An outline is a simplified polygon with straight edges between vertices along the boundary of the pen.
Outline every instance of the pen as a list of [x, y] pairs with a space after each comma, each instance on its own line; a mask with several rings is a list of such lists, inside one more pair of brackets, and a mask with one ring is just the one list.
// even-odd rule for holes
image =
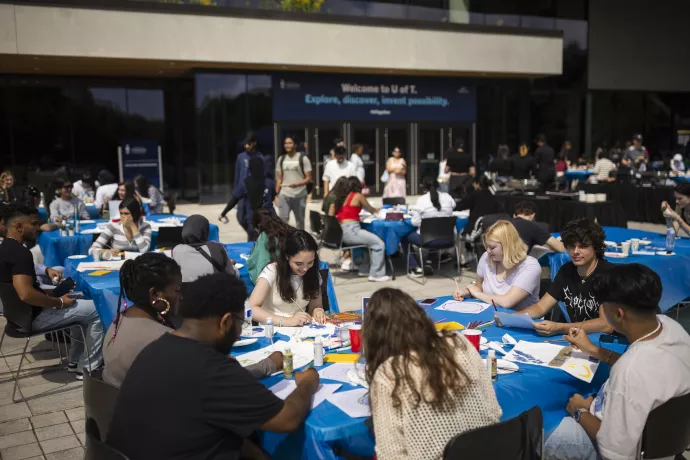
[[497, 312], [498, 311], [495, 303], [493, 299], [492, 298], [492, 302], [491, 300], [494, 310]]
[[446, 321], [446, 318], [445, 318], [435, 321], [435, 324], [442, 323], [440, 322]]

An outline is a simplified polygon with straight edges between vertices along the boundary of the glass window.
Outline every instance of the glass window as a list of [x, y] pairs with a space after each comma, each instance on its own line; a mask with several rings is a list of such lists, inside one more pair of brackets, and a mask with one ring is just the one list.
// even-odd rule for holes
[[247, 130], [254, 132], [258, 139], [258, 149], [265, 155], [274, 156], [273, 116], [272, 111], [272, 78], [268, 75], [249, 75], [247, 79], [248, 121], [248, 125]]

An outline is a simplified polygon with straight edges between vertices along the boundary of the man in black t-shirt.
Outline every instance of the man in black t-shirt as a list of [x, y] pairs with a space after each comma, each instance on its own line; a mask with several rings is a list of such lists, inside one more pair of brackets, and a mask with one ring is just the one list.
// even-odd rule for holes
[[529, 252], [535, 245], [546, 246], [556, 252], [565, 252], [566, 250], [564, 245], [550, 234], [547, 227], [533, 221], [536, 215], [536, 206], [531, 201], [522, 201], [517, 204], [511, 222], [515, 227], [520, 237], [527, 246]]
[[133, 460], [196, 459], [213, 460], [263, 457], [259, 447], [249, 439], [256, 431], [291, 432], [299, 428], [309, 411], [312, 397], [319, 385], [319, 375], [313, 368], [295, 375], [296, 388], [283, 402], [258, 381], [235, 359], [228, 356], [234, 343], [240, 336], [243, 321], [246, 290], [242, 281], [224, 271], [199, 278], [188, 286], [180, 308], [183, 323], [179, 329], [163, 336], [143, 349], [131, 366], [122, 385], [106, 442]]
[[568, 334], [570, 327], [574, 324], [582, 327], [586, 333], [604, 332], [609, 333], [613, 330], [606, 320], [600, 308], [600, 302], [592, 292], [592, 281], [595, 276], [609, 269], [613, 265], [603, 258], [605, 247], [605, 233], [597, 223], [584, 219], [578, 219], [568, 223], [561, 236], [570, 257], [571, 261], [564, 264], [558, 272], [548, 292], [535, 304], [517, 313], [527, 313], [533, 318], [542, 318], [561, 302], [565, 304], [570, 323], [559, 323], [546, 320], [535, 323], [535, 328], [539, 334], [547, 336], [559, 334]]
[[468, 194], [471, 182], [476, 173], [476, 168], [470, 153], [464, 151], [464, 140], [458, 137], [453, 148], [449, 148], [445, 155], [446, 163], [446, 172], [450, 173], [449, 186], [449, 193], [455, 200], [462, 199]]

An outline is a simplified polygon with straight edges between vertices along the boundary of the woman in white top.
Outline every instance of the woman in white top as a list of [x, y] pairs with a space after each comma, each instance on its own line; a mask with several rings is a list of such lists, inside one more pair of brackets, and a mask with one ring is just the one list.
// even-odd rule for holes
[[399, 147], [396, 146], [393, 150], [393, 156], [388, 159], [386, 165], [386, 170], [388, 173], [388, 179], [383, 192], [383, 198], [392, 197], [406, 197], [406, 181], [405, 177], [406, 171], [406, 162], [402, 157], [402, 153]]
[[363, 348], [367, 364], [365, 372], [370, 391], [369, 395], [376, 439], [376, 455], [379, 460], [426, 459], [441, 459], [446, 445], [454, 436], [471, 430], [498, 423], [502, 414], [490, 378], [480, 356], [464, 336], [447, 331], [437, 332], [433, 322], [410, 296], [398, 289], [383, 288], [373, 294], [367, 306], [362, 331]]
[[281, 249], [278, 261], [267, 265], [258, 277], [255, 287], [250, 296], [249, 301], [252, 307], [253, 320], [264, 323], [271, 318], [275, 326], [300, 326], [313, 320], [322, 324], [326, 319], [321, 296], [321, 280], [319, 269], [318, 246], [310, 234], [302, 230], [297, 230], [288, 235]]
[[[425, 193], [419, 197], [415, 205], [409, 210], [412, 216], [411, 223], [418, 229], [402, 238], [403, 253], [407, 254], [408, 242], [417, 245], [421, 245], [421, 238], [419, 228], [423, 219], [427, 218], [442, 217], [450, 217], [456, 205], [455, 201], [448, 193], [438, 192], [439, 185], [435, 178], [429, 177], [425, 177], [422, 181], [422, 188]], [[410, 276], [422, 276], [421, 262], [418, 258], [417, 254], [413, 253], [413, 257], [410, 261]], [[439, 241], [439, 246], [447, 246], [448, 242], [444, 241]]]
[[599, 182], [609, 182], [616, 179], [610, 177], [611, 171], [616, 171], [616, 165], [609, 159], [606, 151], [602, 150], [598, 155], [598, 158], [595, 164], [594, 169], [594, 175]]
[[362, 156], [363, 148], [362, 144], [355, 144], [353, 147], [353, 152], [351, 156], [349, 161], [355, 166], [355, 175], [360, 181], [363, 188], [365, 188], [365, 170], [363, 161], [361, 157]]
[[536, 259], [527, 255], [527, 247], [521, 239], [515, 227], [508, 221], [502, 220], [497, 222], [488, 229], [484, 235], [484, 243], [487, 251], [481, 258], [477, 267], [476, 280], [465, 288], [454, 292], [454, 299], [461, 300], [466, 296], [471, 296], [481, 301], [489, 303], [493, 302], [498, 306], [518, 310], [522, 310], [538, 302], [541, 271], [541, 267]]

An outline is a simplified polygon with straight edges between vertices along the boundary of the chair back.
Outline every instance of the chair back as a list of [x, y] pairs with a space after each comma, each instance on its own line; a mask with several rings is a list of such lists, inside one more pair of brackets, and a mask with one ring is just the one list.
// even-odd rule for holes
[[331, 248], [339, 248], [341, 244], [343, 236], [342, 229], [336, 217], [332, 216], [322, 216], [324, 224], [321, 241], [322, 241], [322, 245]]
[[420, 229], [420, 237], [422, 245], [423, 246], [428, 243], [437, 240], [446, 240], [452, 242], [455, 240], [455, 231], [457, 218], [453, 216], [448, 217], [439, 217], [422, 219]]
[[322, 282], [321, 287], [322, 305], [325, 311], [330, 311], [330, 303], [328, 295], [328, 287], [329, 269], [325, 269], [321, 269], [319, 270]]
[[173, 248], [177, 245], [182, 243], [182, 227], [160, 227], [158, 233], [157, 244], [157, 248]]
[[100, 440], [106, 438], [110, 422], [114, 413], [117, 397], [120, 389], [103, 381], [101, 375], [101, 371], [98, 370], [90, 373], [84, 372], [83, 393], [85, 413], [86, 418], [94, 420], [100, 434]]
[[33, 307], [22, 301], [19, 297], [12, 283], [0, 282], [0, 298], [3, 308], [3, 313], [8, 322], [25, 332], [30, 333], [32, 329], [33, 313]]
[[310, 210], [310, 230], [312, 234], [316, 235], [320, 235], [323, 229], [323, 225], [322, 216], [319, 212], [314, 210]]
[[387, 197], [382, 199], [383, 206], [384, 205], [389, 205], [393, 206], [398, 205], [405, 205], [406, 202], [404, 197]]
[[671, 457], [682, 454], [690, 444], [690, 394], [673, 398], [650, 412], [645, 425], [642, 437], [642, 459], [653, 459], [667, 457]]
[[105, 436], [101, 436], [97, 424], [95, 420], [87, 417], [85, 424], [86, 446], [85, 460], [128, 460], [128, 457], [112, 447], [106, 444], [104, 440]]
[[503, 213], [497, 213], [493, 214], [489, 214], [482, 217], [482, 234], [488, 230], [491, 226], [500, 220], [506, 220], [510, 221], [510, 215]]
[[541, 410], [537, 405], [529, 410], [510, 420], [470, 431], [456, 436], [449, 441], [445, 448], [443, 456], [443, 460], [456, 460], [472, 458], [491, 459], [536, 460], [541, 458], [541, 444], [543, 440], [543, 422]]

